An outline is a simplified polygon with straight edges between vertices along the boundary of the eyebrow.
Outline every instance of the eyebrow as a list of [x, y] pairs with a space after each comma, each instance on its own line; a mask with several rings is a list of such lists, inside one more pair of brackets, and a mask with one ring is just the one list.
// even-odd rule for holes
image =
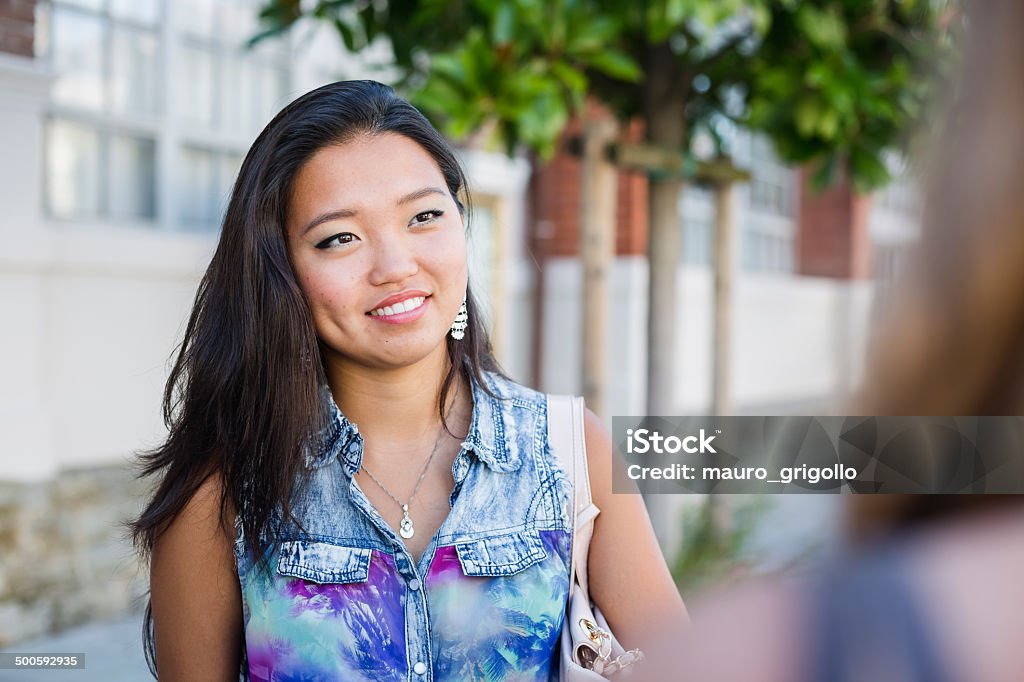
[[[305, 234], [317, 226], [325, 222], [338, 219], [350, 218], [357, 215], [358, 211], [354, 209], [345, 208], [330, 211], [319, 215], [309, 222], [303, 229], [302, 234]], [[448, 196], [448, 192], [438, 187], [426, 187], [410, 193], [398, 199], [396, 206], [402, 206], [427, 196], [437, 194], [443, 196]]]

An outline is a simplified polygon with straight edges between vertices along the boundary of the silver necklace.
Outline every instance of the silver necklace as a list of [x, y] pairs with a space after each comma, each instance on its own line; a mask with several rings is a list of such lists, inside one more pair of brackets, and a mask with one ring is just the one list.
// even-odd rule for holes
[[388, 490], [388, 488], [378, 479], [373, 475], [365, 465], [361, 465], [362, 470], [366, 472], [377, 485], [402, 508], [403, 513], [403, 517], [400, 523], [400, 528], [399, 532], [402, 538], [408, 539], [412, 538], [415, 533], [414, 525], [409, 513], [409, 508], [429, 468], [430, 463], [438, 450], [444, 428], [443, 423], [432, 451], [426, 461], [422, 472], [408, 500], [408, 502], [404, 503]]

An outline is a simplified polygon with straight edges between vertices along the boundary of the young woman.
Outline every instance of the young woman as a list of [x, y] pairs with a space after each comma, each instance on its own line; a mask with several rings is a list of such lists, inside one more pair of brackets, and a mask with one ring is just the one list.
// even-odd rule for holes
[[[463, 174], [449, 145], [418, 111], [379, 82], [352, 81], [326, 85], [290, 103], [260, 134], [244, 161], [226, 213], [218, 248], [203, 279], [164, 398], [169, 439], [145, 459], [145, 474], [162, 473], [161, 482], [134, 527], [140, 547], [151, 554], [151, 631], [146, 648], [161, 680], [237, 679], [239, 672], [254, 680], [547, 680], [557, 675], [557, 644], [568, 594], [571, 487], [548, 444], [545, 395], [504, 377], [495, 362], [468, 283]], [[662, 557], [639, 495], [611, 495], [612, 450], [609, 435], [592, 413], [587, 415], [585, 436], [597, 521], [589, 555], [591, 595], [626, 648], [643, 647], [652, 627], [684, 627], [686, 611]]]

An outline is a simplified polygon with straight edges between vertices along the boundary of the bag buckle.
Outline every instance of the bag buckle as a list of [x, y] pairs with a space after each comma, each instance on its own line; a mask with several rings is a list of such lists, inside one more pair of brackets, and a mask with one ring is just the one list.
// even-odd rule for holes
[[588, 638], [596, 647], [582, 657], [584, 665], [595, 672], [606, 676], [628, 670], [636, 663], [644, 660], [645, 656], [641, 650], [637, 648], [627, 651], [613, 659], [611, 657], [611, 634], [588, 618], [579, 618], [578, 624]]

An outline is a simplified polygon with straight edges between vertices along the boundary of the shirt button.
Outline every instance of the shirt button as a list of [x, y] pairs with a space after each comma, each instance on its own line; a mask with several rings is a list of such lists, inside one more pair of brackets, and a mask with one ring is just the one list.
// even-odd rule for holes
[[426, 673], [427, 668], [426, 664], [421, 661], [416, 663], [413, 668], [414, 672], [419, 675], [422, 675]]
[[420, 589], [421, 584], [419, 580], [414, 578], [415, 579], [410, 580], [408, 584], [409, 589], [415, 591]]

